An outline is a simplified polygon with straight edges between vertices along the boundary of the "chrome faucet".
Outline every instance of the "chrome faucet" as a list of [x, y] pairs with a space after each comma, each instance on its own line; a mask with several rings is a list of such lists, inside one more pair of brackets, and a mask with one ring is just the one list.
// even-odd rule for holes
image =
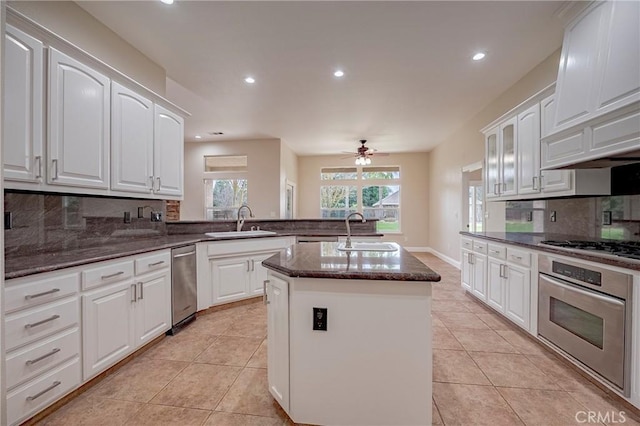
[[353, 212], [347, 216], [345, 220], [347, 231], [347, 237], [345, 245], [345, 248], [352, 248], [351, 239], [351, 233], [349, 219], [353, 216], [360, 216], [362, 219], [362, 223], [366, 223], [366, 220], [362, 214], [358, 212]]
[[254, 216], [249, 206], [245, 204], [240, 207], [239, 208], [237, 214], [237, 230], [239, 233], [242, 229], [243, 223], [244, 225], [245, 217], [241, 215], [241, 210], [245, 208], [248, 209], [249, 213], [249, 217], [253, 218]]

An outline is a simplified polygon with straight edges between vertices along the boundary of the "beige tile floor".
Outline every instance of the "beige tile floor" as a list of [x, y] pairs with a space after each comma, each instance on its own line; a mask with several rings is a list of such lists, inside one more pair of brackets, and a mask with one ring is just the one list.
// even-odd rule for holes
[[[255, 303], [204, 315], [176, 336], [167, 337], [148, 351], [41, 421], [40, 425], [208, 425], [289, 425], [290, 421], [268, 393], [266, 362], [266, 312], [263, 304]], [[524, 336], [517, 328], [475, 301], [460, 289], [460, 271], [431, 255], [419, 254], [420, 259], [442, 275], [442, 281], [433, 287], [433, 423], [448, 425], [552, 425], [595, 424], [584, 422], [588, 411], [610, 413], [611, 424], [621, 425], [620, 411], [625, 411], [625, 425], [640, 425], [638, 421], [631, 418], [631, 413], [579, 374], [565, 365], [543, 347]]]

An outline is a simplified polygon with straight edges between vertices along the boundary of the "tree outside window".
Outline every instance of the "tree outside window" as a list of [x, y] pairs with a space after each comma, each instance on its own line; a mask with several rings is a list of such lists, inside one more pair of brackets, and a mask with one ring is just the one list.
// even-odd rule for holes
[[237, 211], [240, 206], [247, 204], [248, 184], [247, 179], [205, 179], [205, 216], [206, 220], [232, 220], [237, 219]]

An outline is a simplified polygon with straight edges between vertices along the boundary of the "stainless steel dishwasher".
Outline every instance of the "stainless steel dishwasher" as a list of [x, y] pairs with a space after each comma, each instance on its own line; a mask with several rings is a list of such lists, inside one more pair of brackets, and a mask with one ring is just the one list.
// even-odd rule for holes
[[196, 249], [194, 244], [188, 246], [172, 249], [172, 328], [169, 334], [175, 334], [182, 327], [195, 320], [195, 315], [197, 308], [196, 264]]

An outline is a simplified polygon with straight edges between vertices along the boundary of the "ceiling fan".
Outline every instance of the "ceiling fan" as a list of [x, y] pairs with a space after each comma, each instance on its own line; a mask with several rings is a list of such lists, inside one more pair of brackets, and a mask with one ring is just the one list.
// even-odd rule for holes
[[[375, 155], [376, 156], [385, 156], [389, 154], [385, 153], [382, 153], [373, 148], [370, 148], [365, 145], [367, 140], [364, 139], [360, 140], [361, 146], [357, 148], [356, 153], [344, 152], [349, 153], [355, 156], [355, 165], [367, 165], [371, 164], [371, 157]], [[349, 158], [348, 156], [343, 158]]]

